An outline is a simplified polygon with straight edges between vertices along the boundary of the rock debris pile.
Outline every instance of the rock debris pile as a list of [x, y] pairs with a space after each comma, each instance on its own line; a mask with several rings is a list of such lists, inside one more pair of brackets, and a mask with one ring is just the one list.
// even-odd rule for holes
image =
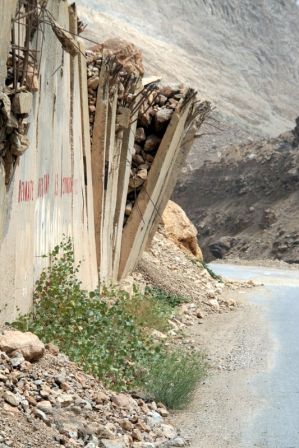
[[[107, 391], [96, 379], [84, 373], [54, 346], [50, 344], [45, 348], [41, 341], [33, 334], [6, 330], [0, 337], [0, 447], [52, 447], [64, 445], [68, 447], [111, 448], [139, 447], [144, 448], [184, 446], [184, 441], [172, 426], [165, 422], [164, 418], [168, 416], [168, 412], [163, 405], [141, 397]], [[52, 442], [34, 445], [34, 437], [29, 435], [28, 440], [13, 430], [17, 420], [25, 418], [35, 431], [47, 434], [47, 441], [52, 434]]]
[[178, 106], [180, 100], [184, 98], [185, 91], [183, 86], [172, 86], [160, 87], [157, 85], [153, 85], [151, 93], [147, 96], [145, 101], [143, 101], [138, 113], [137, 124], [130, 177], [125, 215], [126, 213], [126, 218], [130, 215], [139, 193], [145, 183], [161, 143], [174, 112]]
[[220, 282], [212, 278], [208, 272], [202, 265], [195, 256], [189, 255], [184, 251], [178, 250], [177, 244], [168, 238], [165, 233], [165, 229], [161, 228], [156, 234], [149, 250], [144, 253], [142, 258], [137, 267], [136, 274], [140, 275], [144, 282], [159, 288], [172, 294], [176, 294], [188, 298], [189, 302], [182, 305], [171, 322], [173, 336], [180, 336], [178, 329], [201, 322], [207, 315], [217, 313], [215, 314], [226, 312], [235, 309], [237, 304], [235, 300], [230, 298], [226, 298], [226, 286], [231, 290], [242, 287], [251, 287], [252, 283], [246, 283]]
[[105, 43], [87, 51], [88, 79], [88, 92], [90, 131], [91, 141], [93, 145], [94, 129], [101, 117], [100, 112], [97, 118], [98, 89], [107, 90], [107, 107], [113, 108], [113, 97], [117, 93], [117, 112], [116, 139], [125, 128], [130, 128], [129, 132], [135, 136], [130, 147], [130, 157], [127, 161], [131, 168], [130, 172], [124, 224], [131, 213], [139, 193], [145, 184], [161, 143], [174, 112], [182, 105], [190, 91], [182, 85], [159, 86], [157, 82], [142, 83], [143, 68], [142, 61], [142, 54], [134, 45], [118, 39], [111, 39]]

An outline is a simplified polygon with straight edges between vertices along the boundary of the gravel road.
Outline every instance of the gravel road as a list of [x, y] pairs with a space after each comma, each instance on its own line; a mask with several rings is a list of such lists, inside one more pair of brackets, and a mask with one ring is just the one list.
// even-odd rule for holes
[[247, 266], [219, 265], [214, 264], [213, 269], [226, 277], [240, 280], [253, 279], [263, 283], [263, 286], [237, 293], [241, 306], [234, 312], [210, 317], [193, 332], [192, 336], [202, 348], [206, 350], [211, 366], [210, 374], [204, 383], [200, 385], [189, 408], [175, 416], [175, 422], [182, 430], [182, 434], [190, 440], [190, 446], [194, 448], [295, 448], [299, 447], [299, 415], [298, 392], [299, 360], [298, 351], [299, 285], [299, 271]]

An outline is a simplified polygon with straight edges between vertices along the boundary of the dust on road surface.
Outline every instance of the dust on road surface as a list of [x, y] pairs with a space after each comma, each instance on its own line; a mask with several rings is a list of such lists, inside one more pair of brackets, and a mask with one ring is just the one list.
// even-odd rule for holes
[[265, 285], [238, 294], [241, 301], [241, 307], [235, 312], [208, 318], [198, 329], [194, 330], [193, 337], [202, 348], [206, 349], [212, 368], [206, 381], [200, 385], [192, 402], [187, 410], [176, 415], [175, 422], [181, 427], [183, 435], [190, 439], [192, 448], [299, 448], [299, 270], [282, 270], [271, 268], [215, 264], [211, 267], [218, 273], [228, 278], [238, 280], [253, 279]]

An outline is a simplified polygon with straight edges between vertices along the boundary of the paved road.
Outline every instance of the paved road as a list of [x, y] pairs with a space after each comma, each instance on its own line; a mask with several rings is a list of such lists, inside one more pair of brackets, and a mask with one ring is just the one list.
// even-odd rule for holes
[[269, 325], [271, 336], [275, 342], [271, 368], [253, 377], [248, 385], [261, 400], [263, 404], [258, 411], [253, 412], [243, 430], [240, 440], [240, 448], [299, 448], [299, 271], [257, 267], [227, 265], [214, 263], [212, 266], [213, 270], [227, 278], [239, 280], [252, 279], [263, 282], [264, 287], [252, 290], [246, 295], [246, 299], [253, 304], [258, 304], [261, 312]]

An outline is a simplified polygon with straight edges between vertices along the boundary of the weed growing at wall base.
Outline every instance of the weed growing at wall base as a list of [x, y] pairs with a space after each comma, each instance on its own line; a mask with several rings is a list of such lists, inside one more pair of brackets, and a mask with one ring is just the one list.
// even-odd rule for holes
[[[75, 265], [71, 239], [65, 238], [49, 255], [50, 260], [49, 267], [44, 270], [36, 284], [34, 295], [34, 304], [32, 312], [20, 317], [12, 326], [23, 331], [31, 331], [36, 334], [45, 342], [53, 342], [73, 361], [77, 362], [84, 370], [99, 378], [107, 386], [116, 390], [129, 390], [137, 387], [146, 390], [158, 400], [163, 401], [170, 407], [180, 407], [186, 400], [204, 372], [204, 364], [199, 357], [165, 350], [162, 345], [151, 338], [149, 329], [165, 330], [175, 303], [180, 300], [176, 298], [169, 299], [172, 304], [161, 301], [161, 293], [155, 294], [154, 290], [148, 290], [143, 297], [138, 291], [130, 298], [127, 293], [116, 289], [107, 290], [100, 294], [98, 290], [90, 293], [84, 290], [77, 276], [80, 265]], [[186, 378], [186, 364], [188, 368], [188, 378]]]
[[200, 378], [205, 376], [207, 368], [203, 355], [194, 353], [189, 354], [182, 350], [178, 350], [169, 353], [152, 364], [148, 377], [146, 379], [146, 389], [157, 401], [161, 401], [168, 407], [174, 409], [182, 409], [187, 405]]

